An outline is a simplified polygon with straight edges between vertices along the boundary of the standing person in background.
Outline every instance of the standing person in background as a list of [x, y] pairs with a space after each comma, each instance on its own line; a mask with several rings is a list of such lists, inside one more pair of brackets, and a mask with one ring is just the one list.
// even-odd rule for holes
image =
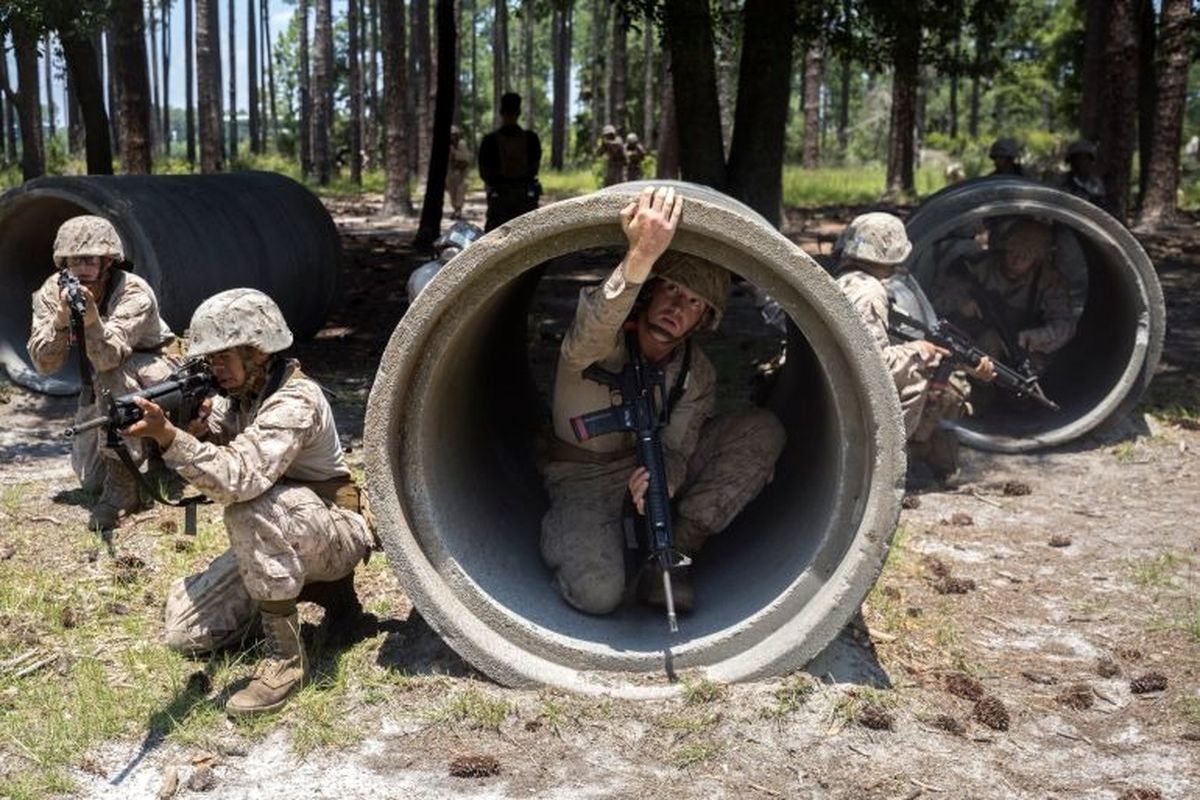
[[462, 218], [466, 192], [467, 174], [470, 164], [470, 150], [459, 126], [452, 124], [450, 135], [450, 152], [448, 164], [447, 187], [450, 196], [452, 209], [451, 218], [455, 220]]
[[643, 164], [646, 154], [646, 150], [640, 143], [636, 133], [630, 132], [626, 137], [625, 149], [626, 169], [625, 180], [630, 181], [642, 180], [643, 176]]
[[619, 138], [616, 128], [609, 123], [603, 127], [601, 140], [597, 147], [596, 154], [605, 159], [605, 173], [603, 187], [611, 186], [621, 182], [625, 179], [625, 173], [626, 155], [624, 146]]
[[1069, 146], [1064, 159], [1069, 169], [1059, 180], [1057, 188], [1086, 200], [1111, 214], [1113, 209], [1108, 197], [1103, 181], [1098, 172], [1096, 161], [1097, 147], [1094, 143], [1086, 140], [1078, 140]]
[[542, 187], [537, 179], [541, 157], [540, 141], [536, 133], [521, 128], [517, 123], [521, 107], [521, 95], [510, 92], [502, 96], [500, 105], [501, 127], [483, 137], [478, 154], [478, 167], [487, 190], [487, 216], [484, 231], [489, 231], [522, 214], [537, 208]]
[[989, 158], [993, 161], [994, 169], [991, 175], [1003, 175], [1021, 177], [1026, 177], [1025, 167], [1020, 163], [1021, 147], [1015, 139], [1005, 137], [996, 140], [992, 145], [988, 154]]

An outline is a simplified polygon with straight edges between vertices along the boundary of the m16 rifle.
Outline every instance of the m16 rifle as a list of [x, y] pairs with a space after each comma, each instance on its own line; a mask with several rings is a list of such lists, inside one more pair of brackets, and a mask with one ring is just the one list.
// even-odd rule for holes
[[[947, 374], [940, 377], [943, 383], [948, 376], [949, 367], [957, 362], [973, 368], [988, 354], [976, 346], [969, 335], [945, 319], [936, 321], [931, 327], [893, 308], [889, 312], [889, 332], [905, 341], [927, 340], [950, 351], [950, 358], [939, 370], [945, 368]], [[1022, 397], [1026, 397], [1053, 411], [1059, 411], [1061, 406], [1046, 397], [1040, 386], [1038, 377], [1026, 359], [1020, 368], [1014, 368], [992, 357], [992, 361], [995, 368], [994, 384], [998, 387]]]
[[78, 278], [67, 269], [63, 269], [59, 271], [58, 284], [60, 291], [65, 291], [68, 305], [70, 309], [73, 323], [77, 321], [81, 326], [86, 308], [86, 302], [81, 291], [81, 284]]
[[91, 403], [94, 397], [93, 381], [87, 355], [84, 333], [84, 316], [86, 312], [86, 301], [82, 293], [80, 280], [66, 268], [60, 270], [58, 277], [59, 292], [65, 292], [67, 302], [70, 312], [72, 337], [79, 347], [78, 362], [80, 379], [81, 395], [85, 404]]
[[614, 432], [632, 432], [636, 434], [638, 463], [647, 469], [649, 482], [644, 505], [650, 562], [661, 571], [669, 629], [673, 633], [678, 631], [672, 584], [672, 570], [690, 564], [690, 559], [674, 550], [670, 501], [661, 431], [669, 420], [670, 408], [665, 375], [662, 369], [646, 361], [633, 334], [627, 332], [626, 337], [629, 360], [619, 374], [592, 365], [582, 373], [585, 377], [614, 389], [621, 396], [621, 403], [571, 418], [572, 429], [579, 441]]

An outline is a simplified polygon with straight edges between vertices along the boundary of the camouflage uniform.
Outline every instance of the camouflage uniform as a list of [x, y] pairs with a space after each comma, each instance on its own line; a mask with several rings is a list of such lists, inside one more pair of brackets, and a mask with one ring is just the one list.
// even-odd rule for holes
[[625, 147], [625, 155], [626, 163], [625, 180], [630, 181], [642, 180], [643, 176], [643, 164], [646, 154], [646, 150], [640, 143], [636, 134], [631, 133], [627, 135]]
[[597, 149], [597, 154], [605, 158], [605, 173], [603, 185], [606, 187], [620, 183], [625, 180], [626, 151], [624, 145], [617, 136], [616, 128], [611, 125], [605, 125], [602, 138]]
[[[159, 315], [156, 296], [145, 280], [122, 269], [109, 267], [105, 295], [97, 299], [98, 323], [84, 326], [84, 340], [93, 378], [93, 397], [81, 391], [76, 422], [108, 413], [102, 399], [105, 391], [116, 397], [164, 381], [179, 364], [179, 358], [166, 352], [174, 341], [174, 335]], [[138, 502], [136, 480], [118, 463], [116, 453], [104, 446], [105, 432], [97, 429], [73, 438], [71, 465], [84, 488], [90, 491], [105, 487], [101, 500], [125, 511]], [[57, 273], [50, 275], [33, 296], [31, 333], [27, 348], [33, 364], [42, 375], [62, 369], [69, 355], [72, 338], [71, 327], [59, 328], [57, 320], [61, 301]], [[86, 216], [68, 220], [55, 244], [56, 267], [65, 268], [67, 255], [97, 255], [95, 239], [107, 234], [114, 238], [106, 253], [121, 260], [124, 256], [112, 225], [102, 218]], [[126, 445], [135, 461], [142, 460], [141, 442], [127, 438]]]
[[[562, 346], [556, 376], [553, 409], [555, 436], [543, 473], [551, 504], [542, 521], [541, 552], [567, 602], [584, 613], [611, 613], [623, 600], [626, 585], [625, 540], [622, 524], [628, 481], [637, 464], [632, 434], [612, 434], [577, 443], [569, 419], [612, 403], [609, 388], [581, 376], [583, 370], [594, 363], [616, 372], [628, 361], [622, 329], [634, 308], [641, 286], [627, 283], [619, 266], [602, 285], [582, 290], [576, 315]], [[708, 536], [721, 532], [769, 481], [786, 436], [776, 416], [761, 408], [713, 417], [716, 386], [716, 372], [705, 354], [693, 345], [690, 368], [683, 393], [673, 408], [663, 436], [668, 484], [673, 488], [675, 545], [683, 553], [694, 554]], [[683, 346], [676, 348], [665, 367], [667, 386], [674, 386], [683, 365]]]
[[457, 141], [452, 141], [450, 151], [447, 179], [447, 189], [450, 194], [453, 218], [461, 217], [465, 200], [467, 174], [470, 163], [470, 149], [459, 131]]

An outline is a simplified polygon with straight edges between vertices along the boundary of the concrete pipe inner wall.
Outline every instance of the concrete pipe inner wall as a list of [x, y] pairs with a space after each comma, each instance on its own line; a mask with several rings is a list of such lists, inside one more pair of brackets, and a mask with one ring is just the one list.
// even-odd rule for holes
[[624, 253], [618, 211], [642, 186], [632, 183], [542, 208], [488, 233], [452, 260], [418, 297], [390, 338], [369, 398], [365, 438], [369, 494], [389, 560], [420, 614], [462, 657], [496, 680], [507, 685], [549, 685], [580, 692], [646, 696], [676, 691], [663, 672], [696, 668], [718, 682], [751, 679], [797, 669], [822, 650], [854, 614], [879, 574], [898, 516], [904, 481], [904, 440], [896, 392], [860, 320], [825, 271], [743, 205], [706, 188], [675, 183], [688, 200], [673, 246], [721, 265], [777, 298], [794, 323], [786, 358], [770, 400], [790, 438], [769, 487], [700, 554], [693, 573], [697, 606], [671, 635], [661, 610], [631, 605], [603, 618], [578, 613], [562, 600], [539, 553], [540, 521], [547, 504], [535, 464], [529, 400], [536, 396], [525, 346], [527, 304], [547, 266], [571, 254], [601, 248]]
[[58, 228], [67, 218], [94, 213], [110, 220], [119, 232], [131, 270], [148, 281], [156, 292], [162, 316], [177, 334], [184, 332], [198, 303], [221, 290], [243, 286], [262, 289], [276, 300], [297, 337], [309, 337], [321, 327], [337, 289], [340, 255], [339, 233], [320, 201], [301, 185], [281, 175], [258, 171], [204, 176], [119, 176], [55, 177], [32, 180], [0, 197], [0, 360], [15, 381], [40, 391], [66, 395], [78, 391], [77, 368], [70, 363], [55, 376], [38, 376], [29, 363], [26, 348], [31, 323], [31, 295], [53, 270], [53, 243]]
[[[957, 426], [960, 439], [975, 448], [1004, 452], [1021, 452], [1068, 442], [1133, 409], [1152, 378], [1160, 356], [1166, 326], [1162, 292], [1152, 263], [1141, 245], [1119, 221], [1089, 202], [1050, 187], [1016, 178], [983, 178], [949, 187], [923, 203], [908, 221], [908, 232], [914, 244], [913, 273], [931, 299], [937, 295], [945, 264], [939, 262], [937, 247], [961, 231], [992, 225], [1005, 218], [1031, 217], [1053, 225], [1056, 256], [1071, 287], [1078, 323], [1074, 337], [1055, 355], [1040, 377], [1045, 394], [1062, 407], [1057, 413], [1032, 404], [995, 403]], [[1078, 254], [1073, 261], [1084, 266], [1073, 270], [1062, 254], [1071, 251]]]

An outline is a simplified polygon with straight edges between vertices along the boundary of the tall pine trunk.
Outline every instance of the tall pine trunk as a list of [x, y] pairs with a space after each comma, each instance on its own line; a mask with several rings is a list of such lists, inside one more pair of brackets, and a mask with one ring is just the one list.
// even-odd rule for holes
[[[678, 130], [688, 130], [688, 147], [679, 149], [679, 167], [683, 179], [720, 189], [724, 189], [726, 178], [720, 107], [717, 90], [716, 61], [711, 18], [707, 3], [698, 3], [691, 0], [665, 0], [665, 17], [667, 44], [671, 54], [670, 65], [673, 84], [675, 116]], [[790, 80], [790, 71], [771, 66], [761, 77], [765, 78], [777, 71]]]
[[17, 17], [12, 23], [12, 32], [17, 78], [17, 88], [15, 102], [20, 130], [22, 157], [21, 161], [23, 179], [29, 180], [45, 173], [45, 157], [41, 123], [38, 66], [38, 35]]
[[48, 32], [44, 38], [44, 54], [43, 61], [46, 91], [46, 101], [45, 105], [48, 119], [49, 139], [53, 140], [57, 134], [56, 106], [53, 100], [53, 73], [52, 56], [53, 51], [51, 37]]
[[[5, 136], [5, 161], [10, 164], [17, 162], [17, 97], [11, 86], [8, 69], [7, 58], [0, 58], [0, 90], [5, 94], [4, 117], [0, 124], [4, 126]], [[3, 44], [3, 32], [0, 30], [0, 44]]]
[[609, 89], [609, 121], [623, 134], [627, 129], [627, 84], [628, 70], [627, 37], [629, 25], [628, 18], [619, 4], [613, 11], [610, 54]]
[[247, 91], [249, 148], [252, 153], [261, 153], [260, 104], [258, 80], [259, 66], [256, 17], [256, 0], [246, 0], [247, 50]]
[[449, 159], [450, 135], [455, 97], [454, 51], [456, 43], [454, 0], [436, 0], [437, 51], [437, 74], [431, 155], [420, 222], [414, 244], [419, 248], [429, 248], [439, 234], [444, 201], [446, 177]]
[[1172, 221], [1176, 215], [1180, 165], [1180, 147], [1187, 94], [1188, 67], [1190, 58], [1189, 40], [1193, 17], [1190, 0], [1163, 0], [1157, 62], [1157, 99], [1152, 148], [1145, 170], [1147, 174], [1146, 187], [1138, 223], [1138, 228], [1151, 229]]
[[410, 155], [410, 162], [418, 175], [426, 173], [430, 151], [430, 139], [432, 128], [434, 93], [433, 69], [431, 50], [431, 34], [429, 24], [429, 0], [413, 0], [412, 8], [413, 24], [411, 35], [413, 42], [413, 69], [410, 73], [413, 82], [409, 90], [414, 99], [416, 112], [414, 116], [415, 135], [410, 138], [409, 144], [413, 151]]
[[232, 165], [238, 157], [238, 141], [239, 137], [237, 115], [237, 61], [235, 0], [228, 0], [228, 36], [229, 58], [228, 94], [229, 98], [228, 119], [229, 132], [228, 137], [228, 159]]
[[71, 31], [59, 32], [72, 89], [79, 104], [84, 128], [86, 161], [88, 175], [112, 175], [112, 154], [108, 116], [104, 103], [104, 88], [97, 68], [98, 58], [92, 39]]
[[599, 140], [602, 127], [608, 123], [607, 112], [605, 76], [607, 72], [607, 49], [606, 34], [608, 21], [607, 12], [610, 5], [604, 0], [592, 0], [592, 18], [591, 91], [590, 103], [592, 114], [591, 147]]
[[120, 102], [118, 115], [121, 130], [123, 171], [130, 174], [150, 174], [152, 166], [151, 95], [148, 77], [143, 0], [121, 0], [114, 5], [116, 65]]
[[216, 4], [220, 0], [195, 0], [197, 102], [199, 121], [199, 150], [201, 173], [208, 174], [219, 172], [223, 169], [224, 157], [221, 139], [221, 119], [219, 101], [220, 88], [218, 67], [219, 51], [217, 40], [219, 32], [216, 25]]
[[1139, 12], [1138, 91], [1137, 150], [1139, 169], [1139, 186], [1137, 198], [1139, 206], [1146, 191], [1149, 174], [1148, 166], [1155, 136], [1154, 129], [1157, 104], [1156, 61], [1157, 36], [1155, 10], [1155, 0], [1138, 0]]
[[196, 73], [194, 48], [195, 44], [193, 0], [184, 0], [185, 83], [185, 120], [186, 154], [189, 165], [194, 169], [196, 158], [196, 134], [195, 93]]
[[892, 60], [893, 68], [892, 105], [889, 128], [886, 192], [890, 197], [915, 195], [914, 168], [914, 128], [916, 120], [917, 93], [919, 76], [921, 25], [918, 19], [902, 20], [893, 45]]
[[806, 49], [804, 65], [804, 134], [802, 152], [802, 166], [806, 169], [818, 168], [820, 156], [820, 103], [824, 66], [824, 42], [819, 38]]
[[669, 46], [663, 51], [661, 64], [662, 76], [660, 83], [660, 109], [661, 121], [657, 141], [658, 147], [656, 169], [656, 178], [674, 179], [679, 176], [679, 154], [680, 148], [674, 96], [674, 82], [671, 61], [671, 52]]
[[654, 110], [654, 73], [655, 69], [653, 23], [652, 18], [648, 17], [644, 20], [643, 41], [643, 73], [642, 136], [643, 143], [647, 150], [655, 149]]
[[309, 63], [310, 45], [308, 14], [308, 0], [298, 0], [297, 7], [298, 23], [298, 75], [297, 80], [300, 110], [299, 129], [299, 147], [301, 171], [302, 178], [307, 179], [313, 172], [312, 126], [313, 106], [312, 86]]
[[1080, 110], [1080, 130], [1083, 138], [1095, 141], [1099, 139], [1104, 113], [1105, 75], [1104, 64], [1109, 0], [1085, 0], [1085, 27], [1081, 105]]
[[1138, 0], [1111, 0], [1109, 5], [1104, 57], [1104, 76], [1098, 139], [1100, 144], [1098, 163], [1116, 217], [1124, 221], [1128, 212], [1133, 155], [1136, 148], [1136, 113], [1138, 106]]
[[313, 102], [312, 106], [313, 158], [318, 184], [324, 186], [329, 184], [332, 176], [332, 159], [330, 138], [332, 114], [331, 108], [333, 81], [332, 0], [316, 0], [316, 15], [314, 27], [314, 49], [312, 86]]
[[551, 128], [551, 148], [550, 167], [559, 170], [564, 169], [567, 144], [568, 120], [567, 110], [570, 76], [571, 52], [571, 17], [573, 0], [552, 0], [553, 81], [553, 98]]
[[117, 83], [116, 54], [116, 34], [111, 26], [104, 31], [104, 39], [107, 82], [107, 106], [110, 111], [110, 133], [115, 155], [121, 157], [122, 148], [119, 94]]
[[379, 0], [369, 0], [369, 6], [366, 68], [367, 84], [366, 102], [367, 110], [364, 132], [366, 150], [368, 162], [372, 167], [378, 169], [380, 165], [380, 106], [378, 89], [379, 71], [379, 52], [380, 46], [378, 20], [379, 14]]
[[528, 127], [533, 128], [537, 127], [534, 123], [537, 118], [536, 113], [534, 91], [534, 32], [535, 0], [524, 0], [522, 14], [523, 88], [525, 115]]
[[499, 125], [500, 120], [499, 109], [500, 98], [509, 89], [509, 67], [507, 17], [507, 0], [494, 0], [493, 45], [493, 125]]
[[782, 176], [786, 125], [791, 87], [793, 40], [796, 24], [796, 3], [792, 0], [746, 0], [744, 11], [744, 34], [746, 42], [753, 42], [755, 46], [742, 48], [735, 119], [727, 175], [727, 184], [731, 194], [761, 214], [774, 226], [780, 226], [782, 207]]
[[158, 58], [158, 32], [159, 23], [154, 0], [149, 0], [148, 11], [148, 31], [150, 46], [149, 58], [150, 78], [149, 84], [151, 117], [150, 130], [150, 137], [153, 149], [161, 147], [163, 139], [163, 130], [161, 123], [159, 97], [159, 89], [162, 85], [159, 79]]
[[406, 142], [405, 105], [405, 87], [407, 75], [405, 8], [404, 0], [379, 0], [383, 78], [383, 120], [386, 142], [384, 150], [385, 166], [385, 185], [383, 206], [381, 211], [383, 215], [411, 215], [413, 211], [409, 187], [410, 174]]
[[161, 119], [163, 154], [169, 158], [171, 152], [172, 128], [170, 109], [170, 67], [172, 47], [172, 38], [171, 33], [173, 18], [171, 2], [164, 2], [162, 8], [162, 21], [161, 25], [162, 39], [161, 46], [162, 52]]
[[278, 150], [279, 127], [278, 122], [278, 110], [271, 35], [269, 6], [267, 0], [263, 0], [263, 28], [266, 47], [267, 78], [269, 93], [269, 111], [271, 127], [271, 134], [275, 149]]
[[359, 5], [358, 0], [348, 0], [347, 9], [348, 51], [348, 76], [350, 100], [349, 138], [350, 156], [350, 181], [358, 186], [362, 184], [362, 153], [363, 100], [360, 55]]

